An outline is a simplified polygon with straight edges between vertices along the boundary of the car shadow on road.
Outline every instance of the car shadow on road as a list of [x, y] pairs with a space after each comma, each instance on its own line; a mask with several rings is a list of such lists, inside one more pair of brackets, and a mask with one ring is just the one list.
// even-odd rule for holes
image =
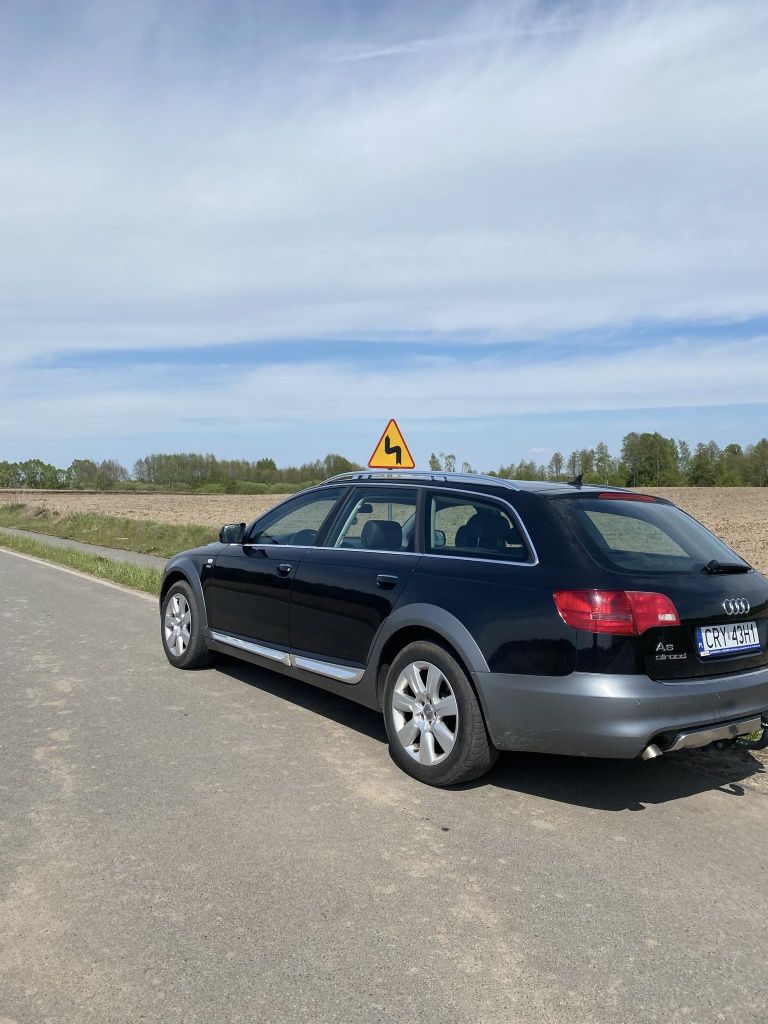
[[[595, 759], [528, 753], [502, 753], [491, 772], [476, 781], [456, 788], [460, 790], [490, 786], [564, 803], [607, 811], [644, 810], [649, 806], [681, 799], [707, 791], [719, 791], [730, 796], [742, 797], [746, 792], [743, 781], [751, 788], [756, 782], [768, 793], [768, 776], [762, 763], [747, 751], [724, 750], [683, 752], [649, 762]], [[215, 668], [235, 679], [358, 732], [385, 745], [387, 741], [383, 720], [380, 714], [341, 696], [236, 659], [220, 655]]]
[[342, 725], [353, 729], [384, 744], [387, 740], [382, 716], [377, 712], [345, 698], [311, 685], [228, 656], [219, 655], [214, 668], [238, 680]]
[[555, 801], [607, 811], [644, 810], [651, 806], [681, 799], [705, 792], [718, 791], [729, 796], [743, 797], [752, 785], [765, 782], [763, 764], [748, 752], [727, 750], [710, 755], [706, 752], [691, 751], [648, 762], [636, 760], [609, 760], [522, 753], [502, 753], [493, 772], [475, 785], [486, 784]]

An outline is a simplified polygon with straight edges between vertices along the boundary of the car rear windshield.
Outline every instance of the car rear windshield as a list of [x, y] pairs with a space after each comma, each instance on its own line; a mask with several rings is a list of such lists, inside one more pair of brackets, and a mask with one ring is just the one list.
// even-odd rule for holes
[[611, 571], [623, 573], [699, 573], [713, 560], [721, 563], [746, 565], [745, 561], [698, 522], [675, 506], [659, 502], [570, 496], [553, 500], [554, 506], [596, 562]]

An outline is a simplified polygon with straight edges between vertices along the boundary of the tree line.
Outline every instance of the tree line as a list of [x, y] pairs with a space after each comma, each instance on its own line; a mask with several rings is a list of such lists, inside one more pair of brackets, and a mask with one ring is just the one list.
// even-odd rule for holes
[[[298, 490], [337, 474], [363, 468], [358, 464], [336, 453], [300, 465], [279, 467], [271, 457], [254, 460], [219, 460], [212, 454], [190, 453], [156, 453], [137, 460], [131, 471], [115, 460], [75, 459], [66, 470], [36, 459], [19, 462], [0, 461], [0, 488], [167, 490], [193, 491], [204, 493], [284, 493]], [[613, 454], [604, 442], [565, 454], [557, 450], [545, 464], [525, 459], [488, 471], [493, 475], [510, 479], [564, 481], [582, 474], [584, 482], [605, 483], [617, 486], [768, 486], [768, 438], [749, 445], [730, 444], [722, 448], [714, 442], [697, 444], [693, 449], [685, 442], [654, 433], [631, 433], [624, 436], [620, 452]], [[475, 472], [467, 461], [458, 465], [454, 453], [431, 454], [428, 465], [435, 472]]]
[[[604, 442], [598, 442], [594, 447], [575, 450], [566, 455], [556, 450], [546, 464], [524, 459], [488, 472], [494, 475], [508, 479], [554, 481], [568, 481], [581, 473], [584, 483], [606, 483], [615, 486], [639, 487], [648, 486], [768, 486], [768, 439], [763, 438], [751, 445], [730, 444], [722, 448], [715, 442], [701, 442], [692, 449], [687, 442], [665, 437], [657, 432], [631, 433], [624, 436], [619, 454], [613, 454]], [[431, 470], [453, 472], [458, 468], [455, 454], [431, 454], [429, 463]], [[474, 472], [470, 464], [464, 461], [459, 468], [463, 472]]]
[[311, 462], [279, 468], [272, 458], [262, 458], [255, 461], [218, 459], [212, 454], [188, 453], [155, 453], [139, 459], [134, 464], [132, 472], [115, 460], [94, 461], [87, 459], [75, 459], [68, 468], [60, 468], [37, 459], [20, 462], [0, 461], [0, 488], [71, 489], [96, 490], [173, 490], [211, 493], [286, 493], [304, 488], [339, 473], [363, 468], [340, 455], [332, 453]]

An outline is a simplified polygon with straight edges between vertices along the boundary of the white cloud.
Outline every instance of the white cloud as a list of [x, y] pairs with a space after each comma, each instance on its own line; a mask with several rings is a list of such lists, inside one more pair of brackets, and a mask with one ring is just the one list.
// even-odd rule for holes
[[[473, 362], [444, 357], [405, 361], [390, 370], [366, 369], [350, 361], [335, 366], [321, 361], [219, 369], [173, 365], [132, 368], [128, 377], [124, 371], [63, 370], [29, 371], [21, 374], [16, 389], [5, 396], [0, 413], [0, 433], [22, 435], [29, 446], [51, 437], [80, 439], [114, 433], [126, 437], [198, 435], [203, 430], [247, 436], [248, 431], [298, 433], [314, 438], [311, 448], [325, 449], [324, 433], [334, 425], [347, 429], [386, 421], [392, 415], [412, 425], [494, 419], [500, 423], [519, 414], [615, 411], [688, 407], [713, 407], [764, 402], [768, 390], [767, 337], [760, 337], [744, 342], [680, 340], [648, 351], [572, 354], [553, 362], [536, 359], [523, 363], [511, 357], [482, 357], [482, 348]], [[756, 440], [761, 428], [756, 423], [751, 433]], [[531, 447], [531, 453], [551, 450]]]
[[[649, 319], [743, 318], [766, 313], [768, 150], [766, 145], [768, 8], [756, 2], [666, 3], [570, 7], [567, 22], [530, 5], [455, 8], [449, 25], [439, 5], [419, 19], [367, 23], [303, 30], [276, 11], [256, 16], [247, 5], [200, 7], [209, 17], [189, 17], [189, 5], [92, 5], [83, 24], [44, 41], [20, 30], [24, 4], [5, 16], [19, 38], [19, 59], [0, 79], [6, 102], [0, 125], [0, 278], [6, 295], [0, 364], [75, 348], [184, 346], [263, 338], [346, 337], [392, 332], [485, 333], [502, 338]], [[493, 388], [497, 371], [479, 366], [471, 375], [445, 376], [445, 387]], [[696, 391], [679, 383], [659, 383], [659, 393], [686, 405]], [[751, 370], [742, 358], [734, 372], [751, 392]], [[333, 62], [333, 50], [372, 59]], [[342, 371], [375, 394], [380, 384]], [[634, 369], [648, 385], [648, 370], [638, 356]]]

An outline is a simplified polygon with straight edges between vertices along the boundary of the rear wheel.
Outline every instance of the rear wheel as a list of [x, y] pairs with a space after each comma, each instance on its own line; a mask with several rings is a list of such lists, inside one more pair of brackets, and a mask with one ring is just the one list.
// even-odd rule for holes
[[203, 618], [197, 599], [190, 585], [185, 581], [178, 581], [170, 587], [162, 602], [161, 615], [161, 636], [165, 653], [170, 663], [176, 667], [186, 669], [202, 667], [211, 663], [214, 657], [213, 653], [209, 651], [205, 640]]
[[435, 643], [417, 642], [407, 646], [394, 660], [388, 672], [384, 695], [384, 714], [391, 755], [400, 768], [421, 781], [434, 786], [447, 786], [472, 780], [486, 773], [496, 760], [497, 752], [490, 742], [477, 697], [464, 671], [452, 655]]

